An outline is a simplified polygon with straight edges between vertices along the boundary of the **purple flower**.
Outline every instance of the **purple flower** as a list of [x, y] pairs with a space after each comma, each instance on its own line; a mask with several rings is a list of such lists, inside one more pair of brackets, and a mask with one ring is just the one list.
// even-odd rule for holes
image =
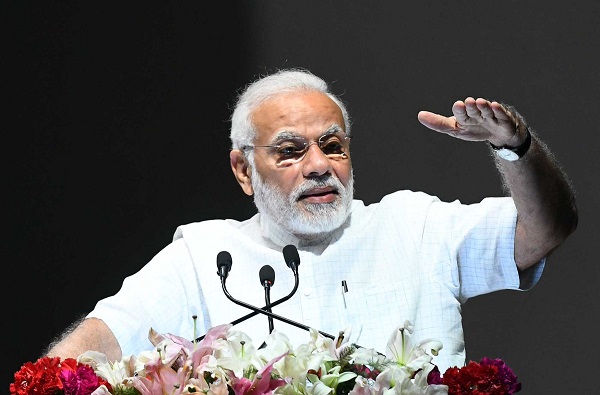
[[99, 385], [97, 376], [92, 368], [86, 365], [82, 365], [77, 367], [76, 371], [65, 369], [61, 370], [60, 377], [63, 383], [64, 395], [90, 395]]
[[497, 379], [501, 382], [503, 386], [508, 392], [508, 394], [512, 394], [521, 390], [521, 383], [519, 382], [517, 377], [509, 366], [507, 366], [503, 360], [499, 359], [492, 359], [485, 357], [479, 362], [483, 365], [496, 366], [498, 369], [498, 375]]

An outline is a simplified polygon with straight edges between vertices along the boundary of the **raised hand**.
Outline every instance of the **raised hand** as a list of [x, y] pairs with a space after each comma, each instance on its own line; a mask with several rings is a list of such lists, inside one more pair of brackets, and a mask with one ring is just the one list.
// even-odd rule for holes
[[467, 97], [464, 101], [456, 101], [452, 107], [453, 116], [448, 117], [426, 111], [419, 111], [418, 116], [419, 121], [425, 126], [435, 131], [468, 141], [488, 141], [496, 146], [502, 146], [517, 147], [526, 139], [526, 132], [522, 126], [522, 120], [518, 120], [517, 115], [513, 114], [500, 103], [480, 98]]

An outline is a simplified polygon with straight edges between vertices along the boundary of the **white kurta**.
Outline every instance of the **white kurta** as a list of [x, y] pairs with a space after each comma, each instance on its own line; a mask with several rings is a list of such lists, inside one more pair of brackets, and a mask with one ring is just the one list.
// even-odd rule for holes
[[[257, 307], [265, 306], [265, 293], [259, 278], [259, 271], [263, 265], [271, 265], [277, 274], [270, 295], [272, 303], [287, 296], [294, 287], [294, 275], [284, 262], [282, 248], [290, 243], [298, 247], [300, 257], [298, 290], [291, 299], [273, 308], [274, 313], [335, 336], [349, 325], [352, 329], [350, 341], [385, 354], [387, 341], [394, 329], [408, 320], [414, 325], [413, 341], [432, 338], [443, 342], [443, 348], [434, 360], [442, 372], [449, 366], [462, 366], [466, 360], [461, 315], [461, 304], [471, 297], [503, 289], [524, 290], [533, 286], [541, 276], [545, 260], [524, 273], [518, 273], [514, 259], [515, 206], [511, 198], [488, 198], [477, 204], [446, 203], [420, 192], [401, 191], [386, 196], [378, 203], [366, 206], [358, 199], [353, 202], [351, 215], [345, 225], [326, 238], [306, 245], [259, 214], [246, 221], [212, 220], [180, 226], [175, 233], [174, 240], [137, 273], [126, 278], [118, 293], [99, 302], [88, 316], [103, 319], [118, 339], [124, 355], [136, 354], [152, 347], [147, 338], [150, 327], [161, 333], [171, 333], [191, 339], [204, 334], [210, 327], [231, 322], [252, 311], [225, 298], [217, 271], [216, 258], [220, 251], [229, 251], [233, 264], [226, 283], [227, 289], [234, 298]], [[268, 321], [265, 315], [257, 315], [235, 326], [250, 336], [257, 348], [268, 335]], [[309, 340], [307, 331], [274, 319], [274, 328], [288, 336], [295, 346]], [[196, 334], [193, 329], [192, 315], [198, 316]], [[346, 281], [348, 292], [342, 293], [342, 281]]]

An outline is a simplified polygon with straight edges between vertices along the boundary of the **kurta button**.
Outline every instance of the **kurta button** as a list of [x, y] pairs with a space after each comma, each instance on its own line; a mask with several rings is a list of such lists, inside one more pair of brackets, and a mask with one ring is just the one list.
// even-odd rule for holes
[[303, 292], [303, 293], [305, 296], [309, 296], [312, 292], [312, 289], [310, 288], [305, 288]]

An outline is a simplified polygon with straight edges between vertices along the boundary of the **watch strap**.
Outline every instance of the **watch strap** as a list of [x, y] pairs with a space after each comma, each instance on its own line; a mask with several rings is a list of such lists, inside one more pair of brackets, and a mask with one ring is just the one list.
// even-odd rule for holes
[[531, 143], [531, 138], [532, 140], [531, 133], [529, 127], [526, 127], [526, 138], [522, 144], [516, 147], [500, 146], [496, 146], [491, 143], [489, 143], [492, 149], [496, 152], [502, 150], [509, 150], [513, 152], [520, 158], [524, 156], [528, 151], [530, 147]]

